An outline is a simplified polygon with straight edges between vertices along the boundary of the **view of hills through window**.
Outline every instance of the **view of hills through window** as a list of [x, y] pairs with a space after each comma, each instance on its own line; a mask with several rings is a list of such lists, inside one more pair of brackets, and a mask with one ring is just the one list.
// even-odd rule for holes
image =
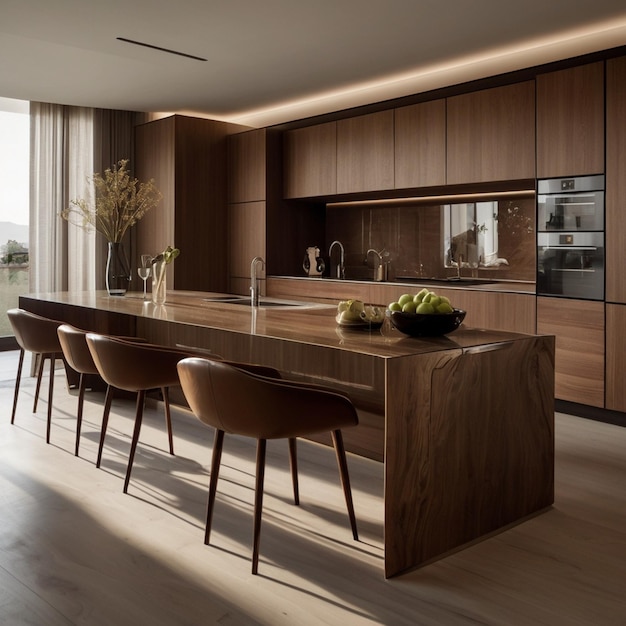
[[19, 295], [28, 292], [29, 254], [29, 102], [0, 98], [0, 185], [0, 337], [13, 334], [5, 313], [7, 309], [17, 306]]

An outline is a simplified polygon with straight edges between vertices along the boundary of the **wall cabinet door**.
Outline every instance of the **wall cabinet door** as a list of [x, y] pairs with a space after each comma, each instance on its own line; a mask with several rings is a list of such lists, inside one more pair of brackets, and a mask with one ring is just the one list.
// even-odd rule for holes
[[626, 233], [626, 207], [624, 202], [626, 195], [626, 134], [626, 56], [607, 61], [606, 154], [606, 215], [605, 220], [606, 236], [606, 301], [626, 303], [626, 280], [624, 280], [624, 269], [626, 265], [626, 247], [624, 243], [624, 233]]
[[556, 339], [555, 364], [555, 394], [557, 399], [603, 408], [604, 404], [605, 330], [604, 303], [598, 302], [538, 297], [537, 302], [537, 333], [555, 335]]
[[537, 86], [537, 175], [540, 178], [604, 173], [604, 65], [602, 61], [581, 66], [539, 75], [536, 80]]
[[522, 179], [531, 179], [535, 177], [535, 94], [533, 80], [455, 96], [447, 99], [447, 183], [453, 184]]
[[442, 99], [395, 109], [394, 115], [395, 151], [395, 189], [445, 185], [446, 181], [446, 101]]
[[260, 201], [266, 199], [266, 129], [259, 129], [231, 135], [228, 140], [228, 202], [234, 203]]
[[336, 122], [331, 122], [285, 132], [284, 137], [284, 198], [301, 198], [332, 195], [337, 194], [337, 131]]
[[337, 194], [394, 189], [394, 114], [392, 109], [380, 112], [337, 121]]

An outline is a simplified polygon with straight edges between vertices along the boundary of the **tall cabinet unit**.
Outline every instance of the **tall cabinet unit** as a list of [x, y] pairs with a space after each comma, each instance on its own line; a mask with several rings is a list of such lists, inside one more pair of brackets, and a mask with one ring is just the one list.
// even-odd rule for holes
[[232, 293], [249, 294], [251, 261], [255, 256], [261, 256], [265, 261], [265, 269], [258, 274], [261, 278], [261, 293], [265, 294], [265, 275], [296, 275], [301, 271], [304, 252], [308, 245], [324, 245], [324, 206], [304, 201], [284, 199], [283, 170], [283, 133], [272, 129], [257, 129], [230, 136], [228, 152], [229, 193], [228, 198], [229, 288]]
[[626, 131], [626, 56], [607, 60], [606, 71], [606, 88], [607, 92], [606, 113], [606, 130], [607, 134], [606, 153], [606, 330], [607, 349], [606, 370], [607, 383], [606, 396], [606, 408], [626, 412], [626, 387], [624, 376], [626, 369], [626, 282], [624, 270], [626, 266], [626, 248], [624, 244], [624, 235], [626, 228]]
[[179, 248], [182, 253], [168, 269], [168, 288], [215, 291], [224, 291], [226, 287], [226, 150], [226, 138], [232, 126], [222, 122], [176, 115], [139, 125], [135, 129], [135, 152], [134, 167], [137, 178], [143, 180], [153, 178], [164, 197], [158, 207], [147, 213], [137, 226], [137, 254], [157, 254], [169, 245]]
[[[248, 131], [231, 136], [228, 141], [228, 258], [229, 293], [249, 295], [251, 261], [256, 255], [266, 259], [266, 180], [267, 176], [266, 157], [266, 131], [262, 129]], [[262, 280], [262, 293], [265, 293], [264, 284], [265, 270], [259, 267], [259, 276]]]
[[537, 178], [545, 178], [604, 173], [604, 62], [598, 62], [538, 75], [536, 80], [537, 90]]

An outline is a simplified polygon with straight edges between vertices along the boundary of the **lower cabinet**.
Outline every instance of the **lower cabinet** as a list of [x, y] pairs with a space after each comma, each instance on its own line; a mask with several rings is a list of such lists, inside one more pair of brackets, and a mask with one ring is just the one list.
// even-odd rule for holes
[[626, 412], [626, 305], [618, 304], [606, 304], [606, 409]]
[[[572, 300], [557, 298], [537, 297], [537, 333], [556, 335], [555, 366], [555, 395], [557, 399], [604, 408], [605, 362], [605, 306], [603, 302]], [[611, 346], [610, 339], [607, 334], [607, 346]]]

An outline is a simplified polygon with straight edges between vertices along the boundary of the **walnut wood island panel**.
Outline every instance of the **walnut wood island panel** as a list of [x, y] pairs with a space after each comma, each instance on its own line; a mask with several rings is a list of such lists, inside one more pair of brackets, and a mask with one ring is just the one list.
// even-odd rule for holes
[[215, 295], [196, 292], [169, 292], [167, 305], [156, 307], [136, 293], [114, 298], [105, 293], [57, 293], [21, 295], [20, 307], [91, 330], [139, 336], [156, 343], [199, 347], [227, 359], [260, 363], [276, 367], [288, 377], [319, 383], [348, 392], [359, 410], [361, 425], [344, 433], [349, 450], [384, 463], [384, 571], [386, 578], [426, 564], [468, 544], [546, 509], [554, 502], [554, 338], [462, 327], [447, 337], [424, 339], [410, 338], [387, 326], [374, 333], [341, 329], [335, 323], [335, 306], [320, 305], [258, 308], [204, 300]]

